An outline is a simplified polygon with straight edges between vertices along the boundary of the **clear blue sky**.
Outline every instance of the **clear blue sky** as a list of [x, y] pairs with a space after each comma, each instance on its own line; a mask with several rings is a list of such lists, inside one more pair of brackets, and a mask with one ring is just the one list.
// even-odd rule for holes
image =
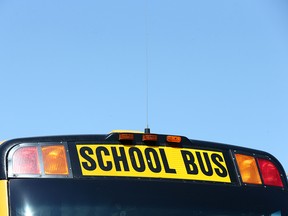
[[[152, 132], [184, 135], [190, 138], [227, 143], [268, 151], [278, 158], [288, 173], [288, 2], [284, 0], [221, 0], [217, 1], [167, 0], [127, 0], [87, 1], [63, 0], [0, 0], [0, 140], [21, 137], [45, 135], [107, 133], [113, 129], [128, 129], [143, 130], [146, 126], [146, 67], [149, 75], [149, 125]], [[145, 17], [147, 17], [147, 25], [145, 28]]]

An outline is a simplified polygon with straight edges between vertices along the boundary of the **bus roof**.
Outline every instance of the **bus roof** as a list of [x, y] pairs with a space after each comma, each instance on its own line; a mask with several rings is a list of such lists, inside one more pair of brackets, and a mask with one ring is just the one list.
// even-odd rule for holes
[[[98, 144], [98, 146], [103, 145], [101, 154], [112, 155], [111, 150], [117, 147], [117, 151], [124, 151], [125, 157], [129, 157], [129, 151], [136, 151], [132, 154], [138, 154], [142, 157], [145, 157], [145, 149], [157, 149], [147, 153], [148, 157], [156, 152], [154, 157], [159, 157], [161, 161], [158, 163], [165, 167], [165, 163], [170, 163], [174, 165], [175, 160], [181, 160], [185, 162], [182, 166], [186, 166], [186, 171], [194, 173], [193, 178], [189, 179], [185, 173], [182, 179], [206, 182], [220, 182], [231, 183], [235, 185], [241, 184], [246, 185], [251, 180], [243, 180], [243, 175], [241, 178], [241, 168], [239, 164], [251, 163], [252, 169], [258, 169], [263, 162], [265, 166], [272, 166], [273, 169], [277, 168], [282, 188], [287, 189], [287, 181], [286, 174], [281, 164], [275, 157], [268, 153], [263, 151], [236, 146], [212, 142], [189, 139], [183, 136], [174, 136], [162, 134], [146, 134], [128, 131], [115, 131], [108, 134], [84, 135], [71, 135], [22, 138], [5, 141], [0, 147], [0, 168], [3, 169], [0, 173], [0, 178], [5, 179], [9, 177], [21, 176], [21, 175], [9, 174], [15, 151], [21, 147], [30, 146], [37, 146], [42, 149], [49, 144], [54, 145], [65, 145], [65, 149], [69, 150], [69, 159], [72, 167], [73, 175], [66, 175], [71, 177], [75, 174], [79, 177], [83, 177], [84, 171], [87, 176], [98, 176], [93, 172], [87, 172], [80, 163], [84, 164], [85, 158], [91, 161], [97, 157], [91, 153], [91, 158], [86, 151], [96, 151], [96, 147], [91, 146]], [[171, 179], [182, 178], [175, 175], [154, 175], [153, 172], [141, 175], [134, 170], [134, 173], [127, 173], [123, 176], [130, 177], [142, 177], [147, 176], [153, 178], [166, 178]], [[254, 176], [252, 180], [252, 185], [257, 184], [266, 186], [263, 181], [263, 177], [259, 173], [259, 176]], [[102, 176], [114, 176], [107, 171], [100, 174]], [[221, 177], [221, 172], [226, 173], [227, 170], [228, 174], [227, 178]], [[196, 176], [196, 170], [200, 171]], [[27, 177], [26, 174], [21, 177]], [[145, 162], [146, 166], [150, 165]]]

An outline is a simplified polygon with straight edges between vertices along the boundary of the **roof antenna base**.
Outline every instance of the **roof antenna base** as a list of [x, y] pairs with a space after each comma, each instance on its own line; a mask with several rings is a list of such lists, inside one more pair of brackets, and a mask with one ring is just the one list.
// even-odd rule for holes
[[146, 134], [150, 134], [150, 127], [149, 129], [148, 127], [144, 129], [144, 133]]

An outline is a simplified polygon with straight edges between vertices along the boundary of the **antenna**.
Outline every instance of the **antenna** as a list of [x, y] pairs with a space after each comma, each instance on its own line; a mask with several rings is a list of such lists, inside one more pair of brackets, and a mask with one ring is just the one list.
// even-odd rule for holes
[[148, 58], [148, 0], [145, 0], [145, 46], [146, 56], [145, 54], [146, 62], [146, 127], [144, 131], [146, 133], [150, 133], [149, 122], [149, 75]]

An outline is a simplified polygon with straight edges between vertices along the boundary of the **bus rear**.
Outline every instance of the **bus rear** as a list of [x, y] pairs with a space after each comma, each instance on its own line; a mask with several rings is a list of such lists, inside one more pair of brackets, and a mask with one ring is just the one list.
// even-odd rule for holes
[[1, 160], [0, 184], [1, 216], [95, 216], [142, 216], [151, 215], [155, 216], [204, 215], [288, 215], [288, 204], [287, 179], [281, 164], [271, 155], [265, 152], [228, 145], [202, 141], [192, 140], [182, 136], [151, 134], [117, 132], [101, 135], [59, 136], [16, 139], [4, 142], [0, 147]]

